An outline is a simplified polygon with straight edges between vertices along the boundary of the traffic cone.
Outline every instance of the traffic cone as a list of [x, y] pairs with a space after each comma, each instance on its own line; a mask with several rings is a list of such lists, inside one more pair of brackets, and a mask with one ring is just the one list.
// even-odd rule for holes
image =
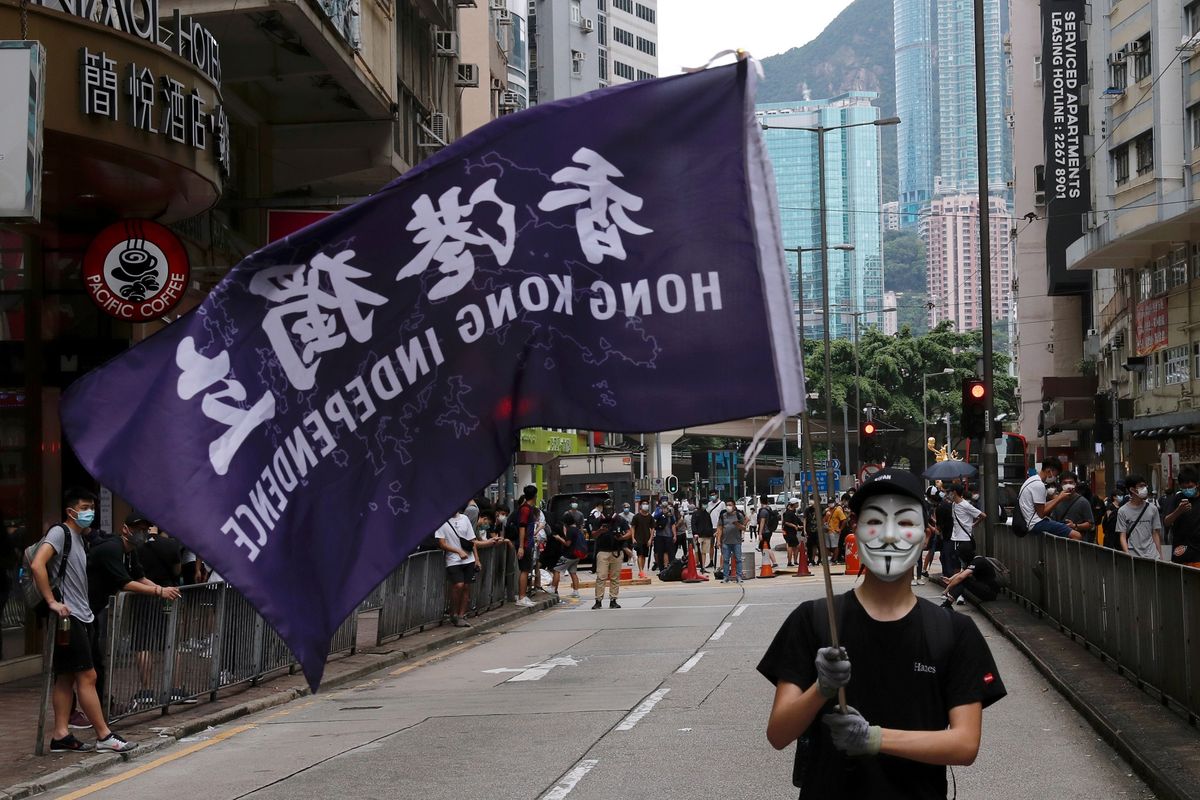
[[808, 577], [812, 574], [809, 568], [806, 549], [802, 546], [800, 550], [797, 566], [797, 571], [794, 573], [795, 577]]
[[860, 572], [861, 566], [857, 550], [857, 542], [855, 534], [851, 533], [846, 537], [845, 544], [845, 575], [856, 575]]
[[776, 577], [774, 566], [770, 557], [771, 555], [770, 551], [764, 548], [761, 552], [763, 556], [763, 561], [758, 578], [772, 578]]
[[697, 567], [695, 555], [695, 549], [692, 545], [688, 547], [688, 561], [681, 578], [682, 582], [691, 583], [703, 582], [708, 580], [707, 576], [699, 574]]

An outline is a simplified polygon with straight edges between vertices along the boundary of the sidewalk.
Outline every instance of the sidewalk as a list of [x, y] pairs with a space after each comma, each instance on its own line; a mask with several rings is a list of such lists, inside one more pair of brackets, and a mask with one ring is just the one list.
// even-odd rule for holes
[[1037, 617], [1009, 599], [1003, 598], [978, 606], [982, 614], [1026, 655], [1034, 665], [1093, 727], [1101, 737], [1123, 757], [1162, 800], [1193, 800], [1200, 797], [1200, 759], [1195, 758], [1200, 744], [1200, 731], [1124, 678], [1045, 619]]
[[[121, 756], [110, 754], [48, 754], [40, 757], [33, 755], [42, 682], [41, 676], [0, 686], [0, 787], [0, 800], [16, 800], [55, 788], [114, 764]], [[311, 694], [302, 675], [283, 671], [253, 686], [246, 684], [221, 691], [214, 703], [203, 700], [195, 705], [173, 705], [166, 716], [158, 710], [121, 719], [113, 728], [126, 738], [140, 745], [129, 757], [143, 758], [189, 735]], [[329, 690], [359, 681], [374, 672], [449, 647], [554, 605], [556, 598], [539, 599], [533, 609], [509, 605], [470, 619], [473, 629], [461, 629], [444, 625], [375, 647], [377, 612], [360, 613], [357, 654], [332, 657], [325, 671], [321, 690]], [[77, 732], [84, 741], [93, 740], [92, 731]]]

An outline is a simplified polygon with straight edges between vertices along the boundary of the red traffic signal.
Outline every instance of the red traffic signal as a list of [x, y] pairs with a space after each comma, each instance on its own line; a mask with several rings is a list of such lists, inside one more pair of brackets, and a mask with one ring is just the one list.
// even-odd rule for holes
[[877, 425], [872, 421], [867, 421], [862, 424], [861, 433], [863, 437], [870, 437], [875, 435], [878, 430]]
[[962, 403], [961, 424], [963, 437], [970, 439], [980, 438], [985, 435], [987, 402], [987, 387], [982, 379], [964, 379], [962, 386]]

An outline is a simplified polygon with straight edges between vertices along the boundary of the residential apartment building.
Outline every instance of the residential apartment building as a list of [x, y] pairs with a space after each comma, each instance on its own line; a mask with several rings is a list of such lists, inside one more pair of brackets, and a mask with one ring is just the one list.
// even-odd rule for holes
[[[1111, 393], [1094, 404], [1098, 413], [1114, 403], [1124, 420], [1120, 444], [1106, 453], [1117, 475], [1129, 469], [1150, 476], [1159, 489], [1167, 486], [1172, 476], [1163, 464], [1200, 464], [1200, 312], [1200, 248], [1198, 192], [1194, 177], [1200, 158], [1200, 3], [1106, 0], [1090, 14], [1091, 26], [1087, 33], [1089, 68], [1097, 80], [1088, 88], [1090, 121], [1094, 144], [1088, 148], [1092, 212], [1085, 217], [1084, 234], [1066, 250], [1066, 269], [1090, 271], [1093, 322], [1084, 342], [1085, 352], [1094, 354], [1097, 386]], [[1099, 435], [1110, 431], [1101, 413], [1094, 418]]]
[[[860, 318], [864, 325], [881, 323], [878, 313], [883, 307], [882, 213], [879, 127], [869, 124], [825, 133], [827, 215], [829, 268], [830, 331], [835, 338], [851, 338], [855, 313], [869, 312]], [[812, 131], [768, 129], [763, 133], [775, 173], [782, 224], [782, 237], [788, 252], [794, 298], [799, 288], [803, 298], [803, 325], [808, 338], [823, 335], [822, 304], [819, 172], [817, 134]], [[869, 123], [881, 117], [874, 92], [851, 92], [831, 99], [762, 104], [757, 107], [757, 116], [766, 126], [835, 128], [842, 125]], [[794, 248], [816, 250], [798, 255]], [[840, 244], [853, 246], [852, 250], [839, 249]]]
[[657, 77], [657, 0], [528, 0], [530, 103], [545, 102], [575, 96], [613, 84]]
[[[932, 201], [922, 216], [919, 229], [926, 248], [929, 325], [931, 329], [946, 320], [959, 332], [981, 329], [985, 311], [982, 304], [980, 258], [982, 252], [979, 197], [972, 194], [941, 197]], [[991, 318], [1000, 327], [1007, 329], [1012, 312], [1010, 247], [1009, 239], [1012, 222], [1004, 198], [989, 198], [992, 309]]]

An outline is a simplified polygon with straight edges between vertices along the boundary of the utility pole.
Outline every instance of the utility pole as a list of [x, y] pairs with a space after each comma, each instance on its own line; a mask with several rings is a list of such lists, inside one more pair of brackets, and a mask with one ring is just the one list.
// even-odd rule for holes
[[[984, 436], [981, 455], [983, 503], [989, 521], [994, 519], [998, 506], [998, 482], [997, 453], [994, 434], [993, 327], [992, 279], [990, 221], [986, 82], [984, 0], [974, 0], [975, 89], [978, 161], [980, 268], [982, 319], [983, 379], [986, 391]], [[989, 522], [986, 529], [988, 533], [983, 539], [982, 556], [994, 552], [992, 544], [992, 526]]]

